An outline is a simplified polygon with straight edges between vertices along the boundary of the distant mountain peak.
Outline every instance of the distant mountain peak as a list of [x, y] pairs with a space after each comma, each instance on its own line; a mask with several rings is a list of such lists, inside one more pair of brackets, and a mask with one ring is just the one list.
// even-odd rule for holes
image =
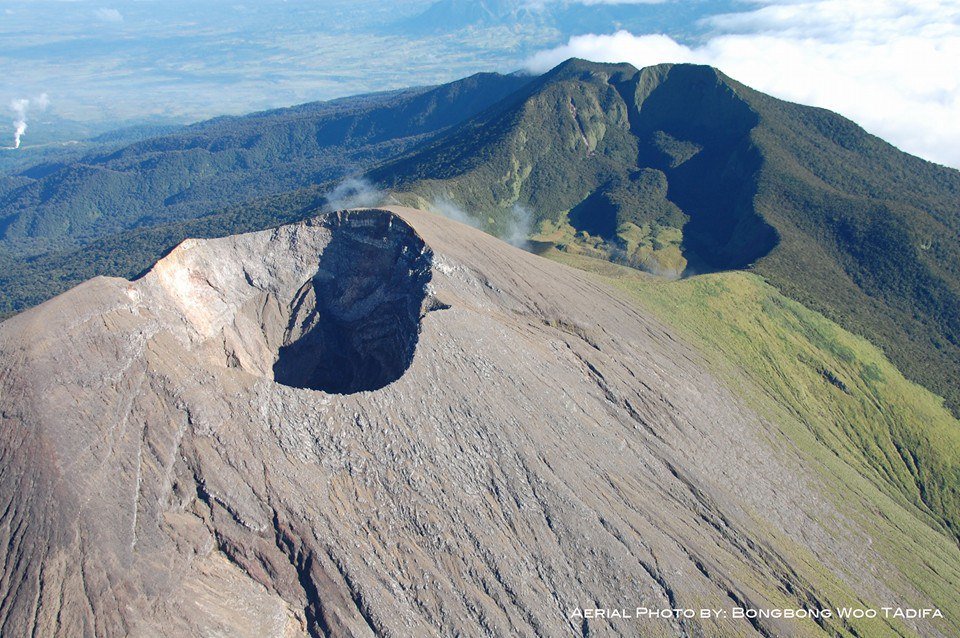
[[[629, 64], [596, 63], [572, 57], [446, 135], [374, 170], [371, 177], [421, 206], [439, 198], [455, 202], [495, 232], [504, 232], [518, 207], [532, 215], [535, 241], [577, 250], [655, 272], [679, 275], [748, 267], [833, 317], [849, 317], [849, 327], [866, 326], [906, 372], [947, 398], [954, 411], [960, 410], [960, 391], [952, 381], [960, 371], [960, 275], [952, 265], [960, 262], [959, 172], [904, 154], [836, 113], [782, 101], [746, 87], [714, 67], [691, 64], [665, 64], [639, 69]], [[936, 364], [918, 366], [915, 352], [919, 347]], [[914, 237], [941, 237], [936, 251], [926, 239], [915, 242]]]

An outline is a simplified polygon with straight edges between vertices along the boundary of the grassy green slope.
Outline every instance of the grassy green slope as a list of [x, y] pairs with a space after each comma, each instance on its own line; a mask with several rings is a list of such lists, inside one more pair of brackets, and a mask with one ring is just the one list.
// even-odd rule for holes
[[605, 240], [607, 252], [628, 262], [633, 255], [628, 236], [635, 227], [685, 228], [688, 257], [698, 262], [708, 257], [726, 267], [744, 267], [773, 247], [774, 235], [750, 207], [755, 188], [752, 178], [761, 160], [748, 135], [758, 118], [712, 68], [662, 65], [638, 71], [629, 65], [604, 65], [571, 59], [447, 135], [369, 173], [372, 179], [406, 196], [408, 204], [425, 205], [438, 198], [450, 199], [481, 219], [494, 219], [493, 232], [498, 230], [496, 222], [508, 219], [517, 204], [533, 213], [536, 222], [570, 223], [574, 229]]
[[882, 554], [907, 575], [913, 587], [944, 603], [944, 611], [960, 624], [957, 594], [960, 588], [960, 423], [943, 404], [943, 399], [905, 378], [883, 353], [866, 340], [848, 332], [819, 313], [785, 297], [756, 274], [741, 272], [714, 273], [677, 281], [667, 281], [597, 259], [551, 249], [546, 256], [595, 273], [629, 293], [638, 302], [699, 347], [717, 373], [751, 405], [778, 426], [805, 459], [804, 466], [818, 470], [837, 489], [830, 495], [857, 523], [871, 530]]
[[943, 399], [908, 379], [868, 340], [851, 334], [826, 317], [781, 294], [759, 276], [745, 272], [715, 273], [673, 282], [658, 280], [616, 265], [598, 267], [595, 259], [554, 251], [549, 256], [603, 274], [634, 294], [668, 324], [678, 327], [722, 361], [743, 372], [761, 392], [744, 392], [744, 396], [770, 413], [796, 421], [854, 469], [870, 476], [890, 497], [914, 507], [932, 527], [960, 540], [960, 423], [944, 405]]
[[739, 90], [761, 117], [761, 123], [751, 134], [764, 160], [757, 177], [756, 210], [777, 230], [781, 240], [776, 249], [756, 264], [756, 270], [788, 295], [820, 311], [883, 347], [888, 356], [909, 376], [944, 397], [956, 414], [960, 407], [960, 263], [960, 173], [905, 154], [830, 111], [790, 104], [739, 86]]

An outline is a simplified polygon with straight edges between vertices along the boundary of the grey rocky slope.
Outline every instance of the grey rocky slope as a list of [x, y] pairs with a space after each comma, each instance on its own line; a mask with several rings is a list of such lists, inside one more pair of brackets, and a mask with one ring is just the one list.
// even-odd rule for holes
[[876, 528], [907, 553], [914, 542], [892, 520], [862, 526], [858, 498], [810, 467], [776, 427], [752, 412], [706, 370], [700, 357], [662, 326], [592, 276], [530, 255], [455, 222], [409, 209], [341, 212], [293, 226], [223, 239], [184, 242], [137, 282], [100, 277], [0, 325], [0, 548], [0, 633], [4, 636], [300, 636], [510, 636], [610, 635], [681, 636], [957, 635], [958, 619], [898, 621], [694, 619], [684, 620], [582, 620], [570, 611], [590, 607], [661, 608], [892, 606], [958, 608], [956, 589], [960, 567], [948, 573], [917, 562], [915, 569], [932, 586], [921, 592], [874, 547]]

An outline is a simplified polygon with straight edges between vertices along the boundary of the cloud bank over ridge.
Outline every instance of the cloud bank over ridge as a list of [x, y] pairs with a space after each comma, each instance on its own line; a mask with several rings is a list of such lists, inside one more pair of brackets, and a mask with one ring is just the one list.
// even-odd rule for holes
[[528, 69], [539, 73], [572, 56], [602, 62], [629, 62], [639, 67], [665, 62], [687, 62], [714, 65], [739, 81], [780, 98], [835, 110], [906, 151], [949, 166], [960, 167], [960, 77], [955, 62], [960, 59], [960, 0], [758, 0], [749, 11], [712, 16], [705, 20], [710, 32], [700, 43], [688, 45], [661, 34], [635, 34], [624, 31], [571, 37], [565, 45], [539, 52], [527, 60]]

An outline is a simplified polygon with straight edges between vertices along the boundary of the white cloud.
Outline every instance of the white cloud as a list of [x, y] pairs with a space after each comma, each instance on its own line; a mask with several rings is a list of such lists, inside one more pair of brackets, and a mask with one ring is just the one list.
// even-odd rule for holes
[[657, 34], [636, 36], [626, 31], [619, 31], [611, 35], [585, 35], [572, 37], [566, 45], [537, 53], [527, 61], [527, 69], [539, 73], [546, 71], [568, 58], [575, 57], [601, 62], [630, 62], [639, 67], [665, 62], [693, 62], [698, 58], [691, 49], [678, 43], [668, 36]]
[[737, 80], [778, 97], [835, 110], [906, 151], [949, 166], [960, 167], [960, 74], [956, 63], [960, 58], [960, 0], [760, 0], [755, 10], [711, 17], [706, 21], [712, 32], [699, 46], [685, 46], [662, 34], [637, 35], [622, 31], [608, 35], [585, 35], [571, 38], [566, 45], [536, 54], [528, 62], [529, 69], [541, 72], [568, 58], [577, 57], [606, 62], [630, 62], [639, 67], [664, 62], [690, 62], [714, 65]]
[[111, 8], [101, 8], [96, 11], [97, 18], [105, 22], [112, 23], [119, 23], [123, 21], [123, 16], [119, 10]]

